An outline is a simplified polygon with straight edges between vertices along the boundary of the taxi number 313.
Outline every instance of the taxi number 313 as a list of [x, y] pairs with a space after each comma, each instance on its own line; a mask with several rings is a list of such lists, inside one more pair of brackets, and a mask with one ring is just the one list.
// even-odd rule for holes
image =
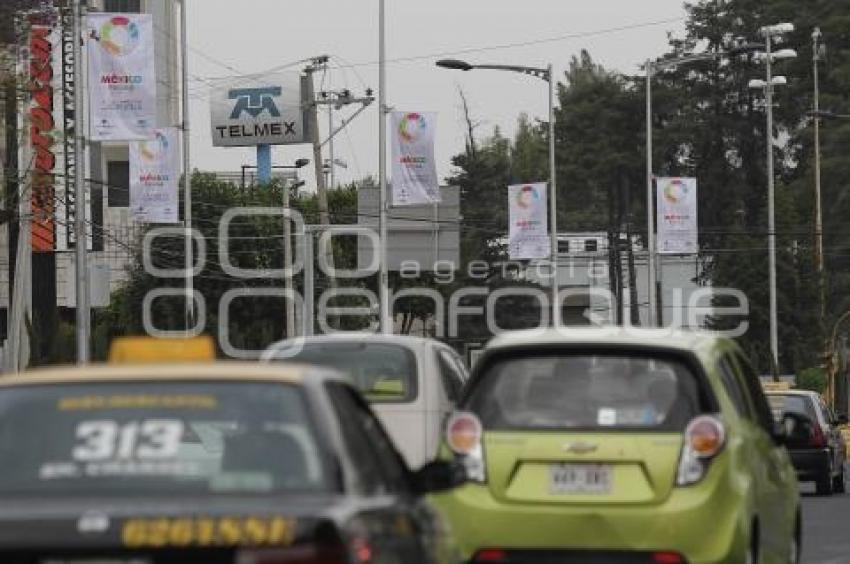
[[110, 420], [82, 421], [76, 427], [77, 443], [72, 451], [73, 459], [80, 462], [86, 462], [119, 459], [165, 459], [174, 457], [178, 451], [183, 433], [183, 423], [178, 420], [152, 420], [134, 421], [121, 424]]

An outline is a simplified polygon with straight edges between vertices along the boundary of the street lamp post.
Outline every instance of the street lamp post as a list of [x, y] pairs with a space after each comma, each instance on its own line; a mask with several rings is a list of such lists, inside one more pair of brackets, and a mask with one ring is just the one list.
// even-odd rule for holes
[[649, 59], [645, 62], [646, 82], [646, 189], [648, 262], [648, 285], [647, 289], [649, 306], [648, 319], [649, 326], [663, 325], [663, 315], [658, 312], [657, 303], [659, 291], [657, 287], [660, 276], [656, 276], [657, 260], [655, 229], [655, 213], [653, 184], [654, 176], [653, 172], [652, 79], [657, 71], [693, 62], [711, 60], [743, 54], [762, 48], [762, 44], [745, 44], [726, 51], [701, 53], [675, 58], [656, 61]]
[[774, 38], [780, 35], [792, 32], [794, 28], [793, 24], [786, 23], [762, 27], [760, 31], [765, 41], [765, 52], [766, 80], [752, 80], [749, 84], [750, 88], [763, 89], [765, 93], [766, 113], [766, 145], [768, 192], [768, 241], [769, 275], [769, 311], [770, 341], [773, 369], [777, 371], [779, 367], [778, 350], [778, 334], [776, 272], [775, 190], [773, 143], [773, 87], [788, 83], [784, 76], [772, 76], [772, 61], [796, 57], [796, 52], [790, 49], [785, 49], [775, 52], [771, 49]]
[[442, 68], [466, 71], [477, 69], [494, 70], [514, 72], [531, 76], [538, 78], [548, 83], [549, 137], [549, 186], [550, 244], [550, 259], [552, 264], [551, 299], [552, 326], [557, 327], [561, 326], [561, 315], [559, 298], [557, 257], [558, 253], [557, 232], [557, 197], [555, 147], [555, 117], [554, 110], [555, 88], [555, 79], [552, 63], [545, 68], [508, 65], [471, 64], [464, 61], [452, 59], [445, 59], [437, 61], [436, 65]]

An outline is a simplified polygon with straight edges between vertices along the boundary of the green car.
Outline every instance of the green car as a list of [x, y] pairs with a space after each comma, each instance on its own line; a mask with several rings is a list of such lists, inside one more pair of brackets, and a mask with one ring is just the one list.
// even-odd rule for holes
[[564, 329], [508, 333], [491, 340], [477, 364], [457, 410], [447, 420], [442, 456], [453, 457], [466, 468], [469, 483], [433, 499], [446, 514], [469, 562], [509, 563], [558, 562], [603, 563], [794, 563], [799, 562], [801, 522], [798, 484], [784, 443], [807, 433], [805, 418], [790, 413], [777, 425], [753, 369], [733, 341], [711, 335], [628, 328]]

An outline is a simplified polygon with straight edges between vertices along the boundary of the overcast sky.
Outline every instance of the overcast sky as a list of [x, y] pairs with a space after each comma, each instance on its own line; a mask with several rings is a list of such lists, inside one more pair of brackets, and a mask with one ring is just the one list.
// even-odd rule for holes
[[[497, 126], [510, 135], [521, 112], [543, 119], [547, 114], [547, 90], [544, 82], [517, 74], [488, 71], [461, 72], [438, 69], [433, 63], [442, 56], [452, 56], [473, 62], [544, 66], [552, 61], [560, 78], [571, 57], [584, 48], [606, 68], [635, 73], [640, 62], [663, 53], [669, 31], [680, 35], [685, 27], [682, 0], [423, 0], [387, 0], [387, 105], [405, 111], [438, 111], [437, 161], [441, 179], [451, 172], [450, 158], [463, 149], [464, 129], [457, 88], [464, 89], [482, 137]], [[347, 88], [360, 95], [368, 85], [377, 90], [378, 0], [189, 0], [189, 26], [193, 168], [238, 171], [241, 164], [255, 164], [253, 149], [211, 147], [208, 89], [203, 79], [263, 71], [321, 54], [331, 55], [331, 68], [325, 80], [325, 88]], [[347, 170], [338, 169], [339, 182], [377, 173], [377, 104], [372, 105], [335, 139], [335, 155], [349, 164]], [[291, 164], [296, 158], [313, 156], [309, 145], [273, 147], [274, 164]], [[502, 49], [482, 49], [500, 45], [524, 43], [571, 35], [584, 36]], [[303, 176], [311, 188], [315, 186], [311, 166]], [[354, 109], [337, 113], [337, 121]], [[304, 65], [295, 65], [290, 71], [297, 72]], [[413, 57], [423, 57], [415, 60], [394, 61]], [[458, 52], [481, 48], [481, 52]]]

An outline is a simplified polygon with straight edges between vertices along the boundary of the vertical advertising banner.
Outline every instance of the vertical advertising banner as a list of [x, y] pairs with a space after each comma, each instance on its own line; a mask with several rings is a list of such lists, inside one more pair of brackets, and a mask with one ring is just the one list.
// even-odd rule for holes
[[546, 183], [540, 183], [530, 184], [513, 185], [508, 187], [509, 209], [509, 251], [510, 259], [537, 259], [550, 257], [550, 239], [548, 231]]
[[434, 151], [436, 120], [436, 113], [392, 112], [391, 117], [392, 169], [391, 174], [392, 195], [390, 204], [397, 206], [432, 204], [441, 201]]
[[689, 254], [698, 252], [697, 197], [697, 182], [695, 178], [657, 178], [657, 231], [658, 243], [657, 247], [660, 254]]
[[89, 65], [90, 119], [90, 138], [95, 141], [123, 141], [147, 139], [152, 137], [156, 114], [153, 30], [152, 19], [149, 14], [94, 14], [87, 17], [87, 48]]
[[30, 32], [29, 41], [30, 60], [28, 69], [30, 81], [29, 131], [30, 161], [23, 168], [31, 171], [31, 209], [33, 217], [31, 225], [32, 249], [37, 252], [51, 252], [55, 249], [56, 238], [54, 213], [56, 192], [57, 151], [60, 147], [54, 138], [57, 130], [61, 125], [57, 119], [57, 91], [56, 84], [60, 70], [54, 68], [59, 35], [53, 27], [33, 25]]
[[75, 150], [75, 82], [73, 16], [73, 8], [69, 3], [60, 10], [62, 28], [61, 71], [62, 93], [61, 100], [63, 119], [61, 128], [63, 135], [64, 177], [57, 182], [56, 228], [56, 250], [68, 250], [75, 245], [75, 203], [76, 199], [75, 174], [76, 159]]
[[154, 138], [129, 144], [130, 190], [129, 201], [131, 215], [135, 221], [150, 223], [178, 223], [179, 204], [178, 181], [179, 177], [178, 172], [179, 157], [177, 147], [178, 136], [176, 128], [154, 129]]

